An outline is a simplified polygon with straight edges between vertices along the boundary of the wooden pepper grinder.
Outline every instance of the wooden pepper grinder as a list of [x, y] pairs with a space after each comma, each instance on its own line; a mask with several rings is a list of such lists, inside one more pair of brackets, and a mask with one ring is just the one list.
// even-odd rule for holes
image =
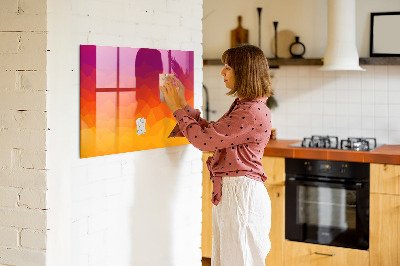
[[231, 48], [235, 47], [239, 44], [248, 43], [248, 39], [249, 31], [241, 26], [242, 18], [241, 16], [238, 16], [238, 26], [236, 29], [232, 30], [231, 31]]

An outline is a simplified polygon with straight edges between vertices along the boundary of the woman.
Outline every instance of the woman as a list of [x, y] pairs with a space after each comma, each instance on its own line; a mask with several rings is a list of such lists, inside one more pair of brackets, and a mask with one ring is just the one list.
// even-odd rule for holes
[[261, 162], [264, 149], [268, 142], [270, 136], [271, 124], [270, 111], [266, 105], [267, 97], [272, 94], [268, 64], [266, 58], [260, 49], [251, 45], [244, 45], [226, 50], [222, 56], [222, 61], [225, 65], [221, 72], [226, 86], [229, 90], [227, 95], [232, 95], [237, 97], [226, 114], [215, 122], [209, 122], [201, 118], [199, 112], [186, 103], [184, 96], [184, 89], [180, 81], [172, 76], [162, 89], [167, 103], [178, 123], [170, 137], [184, 136], [197, 148], [203, 151], [214, 151], [214, 155], [208, 159], [207, 164], [213, 184], [213, 193], [212, 197], [213, 207], [213, 240], [212, 265], [234, 266], [238, 265], [265, 265], [265, 259], [270, 249], [269, 235], [271, 219], [271, 203], [266, 189], [263, 183], [266, 179]]

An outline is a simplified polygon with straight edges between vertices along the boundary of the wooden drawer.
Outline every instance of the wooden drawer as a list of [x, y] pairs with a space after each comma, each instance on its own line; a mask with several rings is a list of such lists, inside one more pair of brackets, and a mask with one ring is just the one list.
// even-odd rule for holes
[[285, 261], [284, 265], [287, 266], [348, 266], [364, 266], [369, 265], [369, 252], [367, 251], [352, 249], [328, 246], [296, 242], [285, 240]]

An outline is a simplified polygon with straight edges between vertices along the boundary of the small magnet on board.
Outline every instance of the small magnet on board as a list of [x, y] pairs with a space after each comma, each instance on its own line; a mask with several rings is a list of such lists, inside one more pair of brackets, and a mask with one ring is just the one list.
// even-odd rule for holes
[[146, 123], [146, 119], [144, 118], [139, 118], [136, 120], [137, 130], [137, 134], [140, 135], [141, 135], [146, 133], [145, 125]]

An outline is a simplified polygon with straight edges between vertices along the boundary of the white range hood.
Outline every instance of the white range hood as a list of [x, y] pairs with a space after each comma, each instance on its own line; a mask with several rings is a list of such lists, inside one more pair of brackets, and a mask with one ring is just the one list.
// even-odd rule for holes
[[361, 71], [366, 71], [359, 66], [359, 58], [356, 46], [356, 18], [355, 20], [356, 13], [355, 6], [356, 8], [355, 0], [328, 0], [328, 41], [323, 64], [320, 70], [327, 71], [354, 70]]

